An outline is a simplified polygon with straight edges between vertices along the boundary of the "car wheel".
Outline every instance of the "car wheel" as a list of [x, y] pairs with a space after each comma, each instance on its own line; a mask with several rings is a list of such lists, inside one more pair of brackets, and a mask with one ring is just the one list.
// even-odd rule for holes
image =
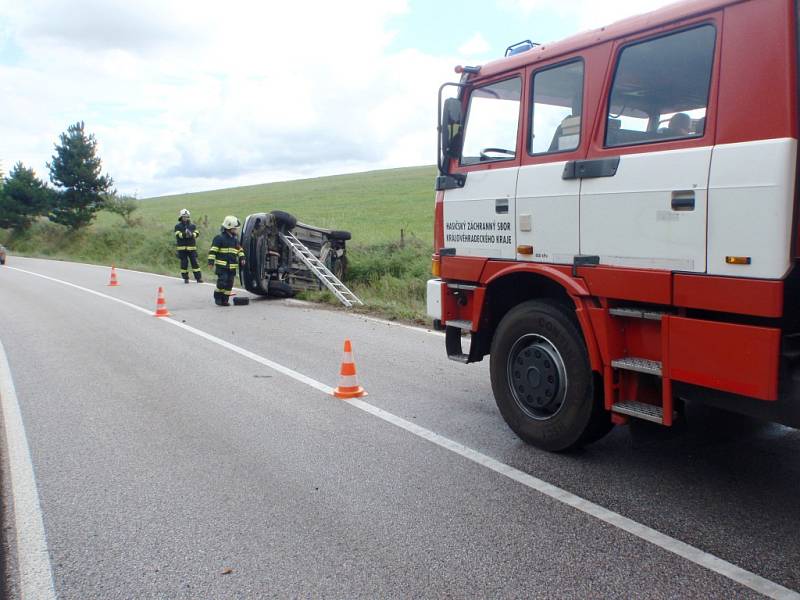
[[576, 323], [569, 315], [568, 308], [550, 301], [528, 301], [515, 307], [501, 320], [493, 339], [490, 358], [490, 372], [493, 391], [499, 411], [511, 429], [526, 442], [549, 451], [564, 451], [581, 444], [590, 431], [595, 409], [595, 396], [593, 376], [584, 342]]
[[328, 235], [329, 239], [337, 240], [346, 241], [351, 239], [351, 232], [347, 231], [339, 230], [332, 230]]
[[346, 256], [342, 256], [334, 261], [332, 271], [335, 276], [342, 282], [346, 276], [347, 272], [347, 266], [348, 264]]
[[294, 296], [294, 291], [289, 284], [282, 281], [270, 281], [268, 285], [268, 294], [270, 297], [281, 298], [288, 298]]
[[287, 230], [293, 229], [296, 225], [297, 221], [296, 217], [289, 213], [283, 211], [275, 210], [270, 212], [273, 215], [276, 222], [280, 228]]

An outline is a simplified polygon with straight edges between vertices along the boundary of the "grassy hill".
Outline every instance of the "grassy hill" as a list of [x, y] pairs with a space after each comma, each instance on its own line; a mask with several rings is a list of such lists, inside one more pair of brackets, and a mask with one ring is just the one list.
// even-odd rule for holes
[[433, 184], [436, 172], [434, 167], [412, 167], [258, 185], [196, 193], [167, 196], [143, 200], [138, 214], [148, 221], [169, 223], [171, 229], [181, 208], [188, 208], [197, 222], [206, 218], [214, 234], [225, 215], [232, 214], [243, 220], [247, 214], [281, 210], [294, 214], [300, 221], [333, 229], [344, 229], [353, 232], [353, 243], [362, 245], [379, 244], [400, 239], [400, 230], [432, 244], [433, 218]]
[[[44, 220], [20, 237], [0, 231], [0, 239], [15, 252], [32, 256], [44, 256], [131, 268], [178, 276], [179, 270], [172, 233], [180, 208], [188, 208], [202, 229], [198, 244], [201, 261], [224, 216], [232, 214], [243, 220], [248, 214], [280, 210], [292, 213], [302, 222], [325, 227], [352, 231], [353, 239], [347, 243], [351, 269], [345, 283], [367, 304], [367, 310], [391, 318], [424, 321], [425, 281], [429, 276], [433, 223], [433, 197], [434, 167], [413, 167], [267, 184], [143, 199], [134, 215], [140, 220], [138, 225], [129, 228], [114, 214], [101, 212], [92, 227], [76, 234]], [[331, 300], [328, 294], [308, 294], [311, 299]]]

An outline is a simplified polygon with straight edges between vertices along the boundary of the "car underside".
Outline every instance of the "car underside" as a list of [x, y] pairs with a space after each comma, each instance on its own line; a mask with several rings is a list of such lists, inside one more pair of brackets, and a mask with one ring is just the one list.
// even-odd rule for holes
[[290, 297], [299, 291], [323, 289], [318, 278], [282, 239], [281, 234], [291, 234], [334, 274], [340, 281], [347, 273], [346, 241], [352, 238], [349, 231], [332, 230], [301, 223], [291, 214], [278, 210], [265, 213], [250, 214], [245, 220], [241, 232], [240, 242], [246, 256], [246, 264], [240, 273], [242, 285], [250, 292], [258, 295], [282, 298]]

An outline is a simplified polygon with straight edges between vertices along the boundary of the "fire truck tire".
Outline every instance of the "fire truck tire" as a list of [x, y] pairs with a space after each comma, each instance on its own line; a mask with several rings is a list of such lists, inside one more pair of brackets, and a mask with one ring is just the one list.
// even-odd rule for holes
[[567, 308], [555, 302], [544, 300], [524, 302], [510, 310], [501, 321], [495, 333], [490, 354], [490, 373], [493, 391], [500, 412], [511, 429], [524, 441], [548, 451], [564, 451], [588, 442], [587, 438], [597, 436], [603, 430], [592, 426], [596, 416], [596, 402], [592, 373], [586, 348], [576, 322], [570, 316]]
[[577, 445], [587, 445], [595, 442], [599, 440], [609, 433], [614, 427], [611, 417], [611, 413], [604, 408], [602, 379], [596, 372], [593, 377], [594, 391], [593, 405], [592, 412], [588, 426], [581, 437]]
[[279, 227], [289, 230], [293, 229], [297, 225], [297, 220], [295, 216], [289, 213], [282, 211], [278, 210], [274, 210], [270, 212], [274, 217], [275, 221]]

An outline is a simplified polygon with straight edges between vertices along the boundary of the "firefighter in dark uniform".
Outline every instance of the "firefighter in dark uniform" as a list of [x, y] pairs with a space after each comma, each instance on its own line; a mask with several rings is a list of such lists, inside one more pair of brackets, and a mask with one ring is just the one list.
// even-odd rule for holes
[[213, 267], [218, 277], [217, 286], [214, 292], [215, 303], [220, 306], [228, 306], [235, 277], [239, 267], [245, 264], [245, 255], [239, 244], [238, 237], [239, 220], [234, 216], [227, 216], [223, 221], [220, 233], [213, 239], [208, 258], [209, 269]]
[[198, 283], [202, 283], [202, 272], [197, 259], [197, 255], [196, 240], [199, 235], [196, 225], [190, 221], [190, 212], [186, 209], [182, 209], [179, 214], [179, 220], [174, 229], [177, 247], [177, 255], [180, 261], [181, 273], [185, 283], [189, 284], [189, 276], [188, 265], [191, 260], [192, 269], [195, 279]]

